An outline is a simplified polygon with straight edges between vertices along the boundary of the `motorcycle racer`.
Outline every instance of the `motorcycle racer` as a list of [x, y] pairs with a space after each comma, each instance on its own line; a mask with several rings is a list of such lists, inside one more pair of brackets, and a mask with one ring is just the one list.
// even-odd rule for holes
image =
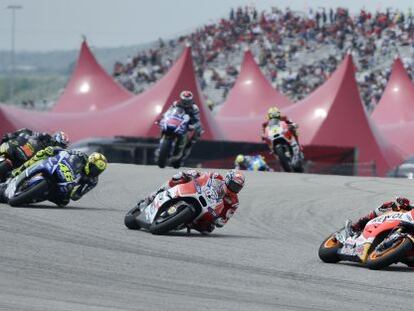
[[[103, 154], [95, 152], [88, 156], [88, 155], [80, 151], [72, 150], [67, 150], [57, 147], [52, 147], [50, 146], [37, 152], [34, 157], [12, 172], [13, 177], [17, 176], [23, 172], [27, 168], [39, 161], [52, 157], [63, 151], [67, 152], [69, 155], [68, 161], [73, 169], [76, 175], [80, 174], [80, 178], [76, 186], [70, 191], [66, 197], [56, 196], [49, 199], [52, 202], [60, 206], [65, 206], [72, 200], [78, 200], [97, 185], [98, 181], [98, 176], [107, 168], [107, 160]], [[4, 192], [7, 187], [7, 182], [0, 185], [0, 203], [7, 203], [7, 199], [4, 194]]]
[[384, 203], [380, 206], [366, 215], [360, 218], [356, 222], [352, 223], [349, 219], [346, 223], [345, 227], [347, 236], [351, 236], [358, 235], [363, 231], [366, 224], [371, 220], [388, 212], [393, 211], [407, 212], [414, 208], [414, 207], [410, 205], [410, 200], [404, 197], [397, 197], [395, 202], [393, 201], [388, 201]]
[[57, 131], [51, 135], [44, 132], [42, 133], [31, 130], [27, 128], [24, 128], [11, 133], [6, 133], [1, 140], [1, 144], [16, 139], [19, 141], [27, 141], [30, 137], [34, 140], [42, 147], [44, 147], [39, 149], [43, 149], [49, 146], [58, 146], [64, 148], [66, 148], [69, 143], [68, 135], [62, 131]]
[[265, 122], [262, 123], [262, 140], [266, 140], [267, 138], [265, 134], [265, 130], [271, 120], [273, 119], [286, 122], [288, 124], [289, 128], [292, 132], [296, 140], [300, 147], [298, 136], [298, 130], [297, 132], [298, 127], [299, 127], [297, 123], [292, 122], [287, 116], [282, 115], [279, 109], [275, 106], [270, 108], [269, 109], [267, 113]]
[[261, 155], [257, 155], [251, 156], [239, 154], [236, 158], [235, 161], [235, 169], [241, 170], [262, 171], [271, 171], [271, 169], [267, 164], [264, 159]]
[[245, 177], [240, 171], [234, 170], [229, 170], [224, 177], [218, 173], [210, 172], [202, 172], [194, 170], [188, 170], [186, 171], [182, 171], [176, 174], [168, 181], [156, 191], [137, 203], [138, 208], [143, 203], [148, 206], [153, 201], [157, 194], [173, 187], [177, 185], [186, 183], [198, 178], [206, 175], [210, 178], [212, 190], [216, 192], [219, 198], [223, 198], [224, 208], [220, 214], [213, 217], [211, 222], [204, 221], [193, 224], [189, 227], [203, 233], [211, 233], [216, 227], [219, 228], [224, 226], [230, 219], [237, 209], [239, 204], [238, 195], [239, 191], [243, 188], [245, 181]]
[[67, 134], [61, 131], [56, 132], [51, 135], [47, 133], [39, 133], [26, 128], [24, 128], [14, 132], [5, 134], [1, 140], [0, 153], [6, 155], [6, 162], [10, 171], [15, 168], [21, 165], [32, 157], [37, 152], [49, 146], [55, 146], [65, 148], [68, 146], [69, 140]]
[[191, 151], [192, 147], [200, 138], [203, 132], [203, 130], [200, 119], [200, 112], [198, 107], [194, 101], [192, 91], [185, 90], [180, 93], [180, 100], [174, 101], [169, 110], [175, 107], [181, 107], [190, 118], [189, 125], [189, 130], [195, 131], [189, 141], [183, 141], [179, 142], [186, 145], [180, 147], [183, 148], [183, 155], [181, 159], [181, 162], [185, 160], [189, 155]]

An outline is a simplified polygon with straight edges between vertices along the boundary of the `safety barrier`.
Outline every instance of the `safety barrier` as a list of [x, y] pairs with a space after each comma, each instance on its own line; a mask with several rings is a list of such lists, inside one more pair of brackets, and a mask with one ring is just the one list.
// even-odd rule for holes
[[[281, 170], [277, 161], [273, 155], [269, 154], [269, 149], [265, 144], [261, 143], [227, 142], [229, 141], [199, 141], [194, 145], [190, 157], [185, 161], [185, 166], [190, 167], [203, 167], [228, 169], [234, 167], [234, 159], [238, 154], [251, 155], [259, 154], [263, 155], [268, 164], [277, 171]], [[353, 175], [363, 175], [376, 176], [376, 171], [375, 163], [357, 163], [357, 153], [355, 148], [341, 147], [315, 146], [304, 146], [304, 152], [306, 160], [305, 167], [305, 172], [311, 173], [322, 174]], [[89, 151], [99, 151], [104, 153], [110, 162], [123, 163], [131, 163], [147, 165], [155, 165], [154, 158], [154, 152], [158, 146], [159, 140], [155, 138], [116, 137], [105, 139], [93, 139], [82, 141], [72, 147]]]

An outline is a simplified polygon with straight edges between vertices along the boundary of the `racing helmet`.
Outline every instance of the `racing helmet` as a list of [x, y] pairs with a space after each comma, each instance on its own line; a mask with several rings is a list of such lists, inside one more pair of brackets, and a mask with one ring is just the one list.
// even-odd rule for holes
[[276, 107], [273, 107], [269, 108], [267, 115], [268, 120], [273, 119], [280, 119], [281, 115], [281, 114], [280, 110]]
[[58, 132], [53, 133], [52, 138], [52, 142], [56, 145], [65, 148], [67, 147], [69, 143], [69, 139], [67, 134], [65, 132], [61, 131], [56, 131]]
[[93, 152], [88, 158], [85, 167], [85, 172], [87, 176], [92, 177], [96, 177], [99, 175], [106, 169], [107, 165], [107, 161], [106, 157], [102, 154], [97, 152]]
[[410, 200], [404, 197], [397, 197], [396, 200], [397, 204], [398, 202], [399, 207], [405, 210], [410, 209]]
[[245, 160], [245, 159], [244, 155], [240, 154], [235, 158], [235, 165], [239, 165], [243, 163]]
[[185, 90], [180, 93], [180, 98], [181, 104], [185, 107], [191, 107], [191, 106], [193, 103], [193, 95], [191, 91]]
[[239, 192], [243, 187], [245, 182], [245, 178], [243, 173], [241, 171], [237, 170], [231, 170], [226, 174], [225, 178], [225, 182], [226, 188], [230, 191], [234, 193], [239, 193]]

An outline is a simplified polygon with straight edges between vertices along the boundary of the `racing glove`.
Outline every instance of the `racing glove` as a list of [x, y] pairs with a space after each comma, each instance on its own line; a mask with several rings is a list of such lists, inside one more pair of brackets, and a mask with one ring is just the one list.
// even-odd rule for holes
[[6, 154], [8, 152], [9, 148], [9, 144], [5, 142], [3, 143], [2, 141], [0, 144], [0, 154]]
[[218, 228], [219, 228], [223, 227], [226, 223], [225, 219], [224, 219], [220, 217], [216, 219], [215, 218], [214, 225]]

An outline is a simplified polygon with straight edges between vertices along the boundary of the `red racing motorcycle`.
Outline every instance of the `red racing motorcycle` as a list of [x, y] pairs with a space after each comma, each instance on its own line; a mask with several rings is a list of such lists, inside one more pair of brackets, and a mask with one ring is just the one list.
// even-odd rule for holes
[[187, 183], [177, 185], [167, 190], [158, 193], [151, 204], [147, 205], [144, 202], [130, 210], [126, 215], [124, 221], [127, 228], [136, 230], [145, 229], [154, 234], [164, 234], [174, 230], [190, 229], [194, 223], [194, 225], [207, 222], [212, 223], [218, 218], [224, 207], [223, 199], [219, 196], [211, 185], [211, 178], [207, 175], [201, 175], [201, 176]]
[[389, 212], [373, 219], [367, 223], [362, 233], [358, 236], [351, 236], [347, 237], [344, 228], [333, 234], [323, 241], [319, 249], [319, 256], [321, 260], [327, 263], [336, 263], [343, 260], [361, 263], [371, 269], [382, 269], [394, 263], [401, 262], [414, 267], [414, 210], [407, 212]]
[[265, 140], [269, 147], [271, 151], [278, 159], [283, 170], [287, 172], [304, 172], [304, 156], [298, 143], [292, 131], [289, 127], [288, 123], [282, 120], [271, 119], [265, 129]]

